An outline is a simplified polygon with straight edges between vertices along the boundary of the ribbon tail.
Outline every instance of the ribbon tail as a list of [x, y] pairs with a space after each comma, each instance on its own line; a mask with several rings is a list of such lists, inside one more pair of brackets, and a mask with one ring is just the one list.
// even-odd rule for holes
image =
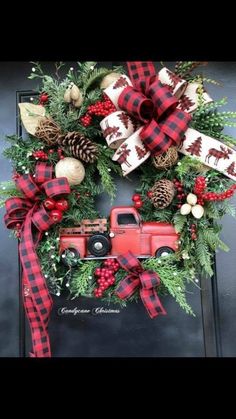
[[[33, 346], [33, 352], [30, 352], [30, 357], [38, 357], [36, 358], [45, 357], [51, 357], [51, 353], [49, 337], [48, 330], [48, 323], [49, 317], [46, 322], [39, 322], [39, 317], [33, 299], [30, 295], [25, 295], [24, 291], [26, 283], [26, 279], [24, 275], [23, 280], [23, 299], [25, 310], [26, 315], [28, 319], [30, 327]], [[47, 349], [49, 350], [45, 353], [42, 347], [42, 341]]]
[[20, 257], [23, 270], [23, 284], [29, 288], [28, 296], [24, 295], [24, 304], [26, 313], [29, 321], [32, 334], [33, 354], [36, 357], [50, 357], [51, 353], [49, 337], [47, 328], [48, 326], [49, 317], [52, 307], [52, 299], [47, 288], [44, 276], [42, 274], [39, 261], [35, 249], [35, 241], [37, 244], [40, 233], [37, 229], [34, 240], [32, 233], [32, 221], [31, 221], [34, 209], [34, 207], [27, 215], [21, 237], [21, 241], [19, 247]]
[[161, 314], [162, 315], [167, 315], [166, 311], [162, 305], [160, 300], [155, 290], [153, 289], [149, 289], [149, 290], [141, 288], [140, 292], [140, 296], [145, 307], [150, 317], [153, 318]]

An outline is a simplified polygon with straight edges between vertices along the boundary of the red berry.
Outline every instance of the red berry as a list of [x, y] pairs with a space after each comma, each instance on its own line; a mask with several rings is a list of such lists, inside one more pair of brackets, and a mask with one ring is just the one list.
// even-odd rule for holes
[[59, 222], [61, 221], [63, 217], [63, 213], [59, 210], [58, 209], [54, 209], [52, 210], [51, 210], [49, 214], [50, 214], [50, 216], [53, 220], [55, 222]]
[[192, 240], [196, 240], [197, 238], [196, 234], [194, 232], [191, 236]]
[[40, 96], [39, 101], [40, 99], [40, 103], [44, 103], [48, 102], [49, 97], [48, 94], [44, 93], [43, 92]]
[[132, 201], [134, 202], [141, 201], [141, 195], [139, 194], [134, 194], [132, 197]]
[[143, 202], [141, 200], [139, 201], [135, 201], [134, 206], [137, 210], [138, 209], [142, 207], [143, 206]]
[[43, 203], [44, 207], [49, 210], [51, 210], [55, 208], [55, 206], [56, 202], [51, 198], [48, 198], [44, 200]]
[[148, 191], [147, 194], [148, 198], [151, 198], [153, 196], [153, 192], [152, 191]]
[[56, 209], [57, 209], [63, 212], [63, 211], [67, 211], [69, 209], [69, 205], [67, 200], [65, 199], [60, 199], [62, 200], [58, 200], [55, 205]]
[[96, 276], [100, 276], [101, 272], [101, 269], [100, 268], [96, 268], [95, 270], [95, 274]]
[[177, 208], [181, 208], [182, 204], [177, 204]]

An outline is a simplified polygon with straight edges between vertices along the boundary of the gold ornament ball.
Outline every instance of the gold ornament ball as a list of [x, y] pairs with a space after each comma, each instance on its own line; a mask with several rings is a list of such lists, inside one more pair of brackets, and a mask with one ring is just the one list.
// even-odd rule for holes
[[100, 87], [102, 89], [106, 89], [108, 87], [114, 82], [119, 79], [122, 75], [123, 74], [113, 72], [105, 76], [101, 82]]
[[200, 205], [196, 205], [192, 207], [192, 213], [195, 218], [198, 219], [202, 218], [202, 217], [204, 214], [204, 208]]
[[186, 203], [187, 204], [184, 204], [181, 206], [180, 211], [181, 215], [186, 215], [190, 214], [192, 208], [190, 204]]
[[74, 158], [70, 157], [66, 157], [58, 162], [55, 167], [55, 172], [56, 178], [62, 177], [66, 177], [70, 185], [76, 185], [80, 184], [83, 180], [85, 176], [85, 170], [83, 164], [78, 160]]
[[197, 201], [197, 196], [194, 194], [191, 193], [187, 195], [187, 203], [191, 205], [196, 205]]

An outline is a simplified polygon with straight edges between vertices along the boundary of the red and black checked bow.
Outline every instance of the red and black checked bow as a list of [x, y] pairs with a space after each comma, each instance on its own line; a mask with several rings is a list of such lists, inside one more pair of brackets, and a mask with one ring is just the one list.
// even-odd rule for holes
[[128, 86], [123, 90], [119, 97], [118, 102], [119, 107], [135, 118], [145, 124], [140, 134], [142, 140], [151, 153], [155, 155], [164, 153], [171, 145], [178, 145], [188, 127], [191, 117], [188, 113], [176, 108], [179, 102], [175, 96], [171, 93], [170, 89], [162, 84], [159, 80], [152, 62], [127, 62], [129, 73], [133, 86]]
[[131, 251], [130, 251], [125, 254], [118, 257], [117, 259], [119, 263], [122, 268], [129, 272], [129, 275], [124, 278], [119, 285], [118, 289], [116, 291], [117, 296], [122, 299], [126, 299], [130, 297], [135, 291], [138, 286], [140, 289], [140, 296], [142, 300], [144, 305], [148, 312], [150, 317], [153, 318], [160, 314], [165, 315], [166, 313], [155, 290], [155, 289], [160, 283], [160, 279], [157, 273], [153, 271], [149, 270], [144, 270], [141, 264]]
[[30, 355], [32, 357], [50, 357], [51, 353], [48, 329], [49, 316], [52, 308], [52, 299], [47, 288], [46, 282], [41, 270], [40, 264], [35, 250], [42, 236], [43, 232], [49, 229], [54, 222], [46, 211], [41, 202], [39, 196], [42, 192], [51, 198], [70, 193], [70, 187], [67, 178], [58, 178], [52, 179], [52, 173], [53, 169], [50, 164], [43, 162], [39, 162], [36, 166], [36, 170], [34, 179], [30, 174], [25, 174], [18, 177], [15, 181], [18, 188], [24, 194], [24, 198], [16, 197], [10, 198], [5, 202], [6, 212], [4, 219], [7, 228], [15, 228], [17, 224], [21, 224], [21, 240], [19, 246], [19, 251], [23, 274], [23, 299], [26, 313], [30, 324], [32, 337], [33, 351]]

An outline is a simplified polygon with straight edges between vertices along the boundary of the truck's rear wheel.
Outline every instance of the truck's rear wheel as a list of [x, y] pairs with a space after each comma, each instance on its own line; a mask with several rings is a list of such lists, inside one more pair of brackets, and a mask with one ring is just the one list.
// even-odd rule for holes
[[80, 258], [80, 254], [78, 250], [74, 248], [68, 248], [64, 250], [61, 255], [61, 259], [64, 265], [68, 267], [74, 267], [78, 265], [78, 262]]
[[158, 257], [166, 256], [170, 254], [174, 253], [174, 250], [169, 247], [165, 246], [166, 247], [162, 247], [157, 250], [155, 256]]
[[97, 257], [101, 257], [104, 256], [110, 251], [111, 247], [111, 243], [109, 239], [109, 238], [104, 235], [100, 234], [95, 234], [88, 239], [88, 249], [91, 254]]

